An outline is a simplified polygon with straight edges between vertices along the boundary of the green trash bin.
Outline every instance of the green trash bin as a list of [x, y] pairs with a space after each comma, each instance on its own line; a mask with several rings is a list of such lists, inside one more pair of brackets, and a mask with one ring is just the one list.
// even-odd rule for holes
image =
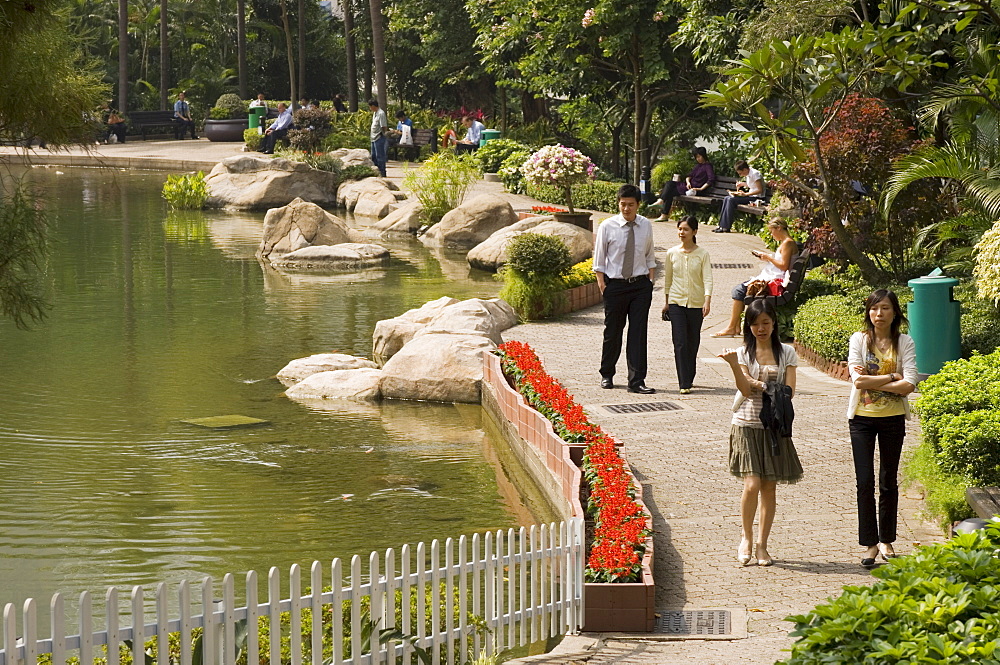
[[248, 114], [249, 129], [259, 129], [260, 125], [260, 116], [256, 112], [252, 112]]
[[481, 131], [480, 148], [490, 140], [502, 138], [501, 137], [502, 134], [500, 130], [490, 129], [485, 129]]
[[908, 284], [912, 289], [914, 298], [907, 308], [907, 317], [909, 321], [909, 334], [915, 341], [918, 373], [922, 379], [939, 371], [944, 363], [961, 357], [960, 316], [960, 303], [955, 300], [953, 290], [959, 281], [941, 274], [939, 269], [928, 275], [910, 280]]

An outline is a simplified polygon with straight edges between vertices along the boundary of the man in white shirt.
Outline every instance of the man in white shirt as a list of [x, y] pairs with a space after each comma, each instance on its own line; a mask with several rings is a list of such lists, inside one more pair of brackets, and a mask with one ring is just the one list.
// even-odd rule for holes
[[275, 145], [278, 140], [285, 137], [292, 126], [292, 115], [284, 103], [279, 103], [277, 107], [278, 117], [275, 121], [266, 131], [261, 143], [261, 148], [260, 152], [266, 154], [273, 154]]
[[249, 108], [254, 108], [259, 107], [268, 108], [264, 93], [259, 93], [256, 99], [250, 102]]
[[387, 147], [387, 139], [386, 134], [388, 130], [387, 119], [385, 111], [380, 108], [377, 100], [374, 98], [368, 100], [369, 107], [373, 114], [370, 130], [371, 150], [371, 157], [374, 164], [379, 171], [382, 177], [386, 177]]
[[751, 168], [746, 161], [741, 160], [734, 165], [739, 176], [746, 181], [742, 183], [737, 183], [735, 191], [730, 191], [728, 197], [722, 201], [722, 209], [720, 215], [718, 227], [712, 232], [721, 233], [730, 233], [737, 206], [764, 199], [764, 182], [761, 172]]
[[463, 125], [468, 129], [464, 139], [456, 143], [456, 153], [469, 152], [473, 152], [478, 149], [480, 143], [482, 132], [485, 128], [484, 124], [468, 116], [463, 116], [462, 121]]
[[645, 386], [647, 367], [647, 334], [648, 312], [651, 305], [656, 265], [651, 224], [648, 219], [637, 214], [641, 193], [633, 184], [621, 186], [618, 193], [619, 214], [603, 220], [596, 233], [593, 267], [604, 301], [605, 321], [600, 372], [602, 389], [614, 388], [613, 378], [621, 351], [623, 332], [627, 321], [626, 357], [628, 372], [628, 392], [644, 394], [655, 394], [655, 389]]

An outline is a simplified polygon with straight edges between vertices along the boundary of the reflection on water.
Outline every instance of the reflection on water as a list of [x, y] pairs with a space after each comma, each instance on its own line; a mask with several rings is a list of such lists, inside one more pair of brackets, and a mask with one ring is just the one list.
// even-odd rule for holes
[[[52, 310], [48, 322], [28, 332], [0, 319], [0, 449], [0, 604], [67, 591], [167, 581], [350, 555], [409, 542], [516, 524], [513, 507], [500, 496], [478, 407], [405, 403], [375, 406], [326, 402], [301, 404], [287, 400], [273, 374], [291, 359], [325, 351], [369, 356], [374, 323], [443, 295], [492, 297], [499, 287], [488, 274], [460, 275], [455, 257], [440, 259], [409, 238], [386, 242], [395, 259], [374, 275], [284, 276], [254, 260], [263, 215], [220, 213], [167, 213], [159, 192], [164, 174], [63, 168], [30, 170], [29, 177], [54, 215], [47, 281]], [[271, 424], [250, 429], [208, 430], [182, 424], [181, 420], [233, 413], [265, 419]]]

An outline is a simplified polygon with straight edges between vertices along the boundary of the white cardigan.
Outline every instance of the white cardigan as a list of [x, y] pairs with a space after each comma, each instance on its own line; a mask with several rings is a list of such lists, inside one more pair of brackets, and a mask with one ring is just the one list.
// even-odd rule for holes
[[[861, 375], [855, 372], [854, 366], [864, 366], [867, 349], [867, 334], [863, 332], [856, 332], [851, 337], [848, 358], [848, 364], [852, 386], [847, 411], [847, 419], [853, 419], [859, 404], [861, 390], [854, 385], [854, 381]], [[917, 374], [915, 344], [913, 340], [909, 335], [901, 334], [899, 338], [897, 360], [895, 372], [900, 373], [903, 379], [915, 387], [918, 381]], [[911, 414], [908, 400], [906, 396], [902, 396], [906, 419], [910, 419]]]

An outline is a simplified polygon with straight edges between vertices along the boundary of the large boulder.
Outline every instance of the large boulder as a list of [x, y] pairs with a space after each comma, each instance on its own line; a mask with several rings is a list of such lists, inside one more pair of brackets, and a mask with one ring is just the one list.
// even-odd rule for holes
[[486, 194], [470, 199], [447, 213], [420, 238], [424, 243], [431, 246], [469, 249], [482, 242], [499, 229], [512, 225], [518, 221], [517, 215], [507, 201], [495, 195]]
[[390, 258], [388, 250], [379, 245], [358, 243], [343, 243], [334, 245], [317, 245], [306, 247], [271, 260], [272, 267], [284, 271], [326, 272], [363, 270], [384, 265]]
[[315, 204], [297, 198], [287, 205], [269, 210], [265, 216], [262, 240], [257, 252], [258, 257], [271, 260], [301, 249], [315, 245], [334, 245], [351, 242], [349, 228], [343, 220], [327, 212]]
[[425, 223], [422, 216], [424, 208], [418, 200], [413, 200], [400, 206], [371, 226], [385, 235], [415, 235], [421, 226]]
[[480, 399], [483, 360], [482, 353], [492, 352], [497, 346], [486, 337], [479, 335], [441, 334], [426, 334], [415, 338], [409, 342], [385, 364], [382, 370], [381, 390], [384, 398], [453, 402], [478, 403]]
[[386, 192], [398, 191], [398, 187], [391, 180], [373, 177], [360, 180], [349, 180], [341, 183], [337, 191], [336, 199], [337, 205], [343, 207], [349, 211], [354, 211], [360, 198], [363, 194], [380, 195]]
[[450, 297], [444, 296], [436, 300], [427, 302], [419, 308], [409, 310], [401, 315], [393, 318], [377, 322], [373, 335], [373, 357], [381, 361], [385, 361], [401, 349], [421, 329], [426, 325], [444, 308], [460, 301]]
[[452, 304], [443, 308], [421, 329], [416, 333], [415, 337], [427, 334], [449, 333], [470, 335], [481, 335], [487, 337], [496, 344], [502, 343], [501, 332], [517, 323], [517, 316], [512, 307], [504, 300], [497, 298], [487, 300], [474, 298]]
[[343, 399], [359, 401], [377, 401], [381, 398], [380, 384], [383, 374], [382, 370], [371, 368], [358, 368], [326, 371], [309, 376], [286, 391], [286, 395], [293, 399]]
[[593, 233], [576, 225], [558, 222], [550, 217], [531, 217], [499, 230], [494, 233], [486, 240], [469, 251], [467, 258], [470, 265], [475, 268], [495, 272], [507, 261], [507, 247], [512, 238], [523, 233], [529, 232], [557, 237], [566, 244], [574, 264], [592, 257], [594, 242]]
[[376, 364], [370, 360], [345, 354], [333, 353], [323, 353], [297, 359], [291, 361], [277, 373], [277, 379], [288, 388], [310, 376], [321, 372], [365, 368], [377, 368]]
[[353, 212], [356, 216], [380, 218], [384, 217], [391, 212], [401, 198], [405, 198], [405, 194], [399, 191], [385, 189], [383, 190], [362, 192], [358, 198]]
[[370, 157], [370, 151], [363, 149], [340, 148], [329, 153], [331, 157], [339, 159], [345, 168], [355, 166], [362, 166], [375, 167]]
[[206, 178], [209, 194], [205, 204], [209, 207], [229, 207], [243, 209], [265, 209], [283, 206], [297, 198], [326, 207], [332, 207], [336, 202], [337, 176], [331, 172], [314, 169], [304, 163], [278, 158], [271, 158], [261, 155], [244, 154], [226, 158], [217, 164]]

